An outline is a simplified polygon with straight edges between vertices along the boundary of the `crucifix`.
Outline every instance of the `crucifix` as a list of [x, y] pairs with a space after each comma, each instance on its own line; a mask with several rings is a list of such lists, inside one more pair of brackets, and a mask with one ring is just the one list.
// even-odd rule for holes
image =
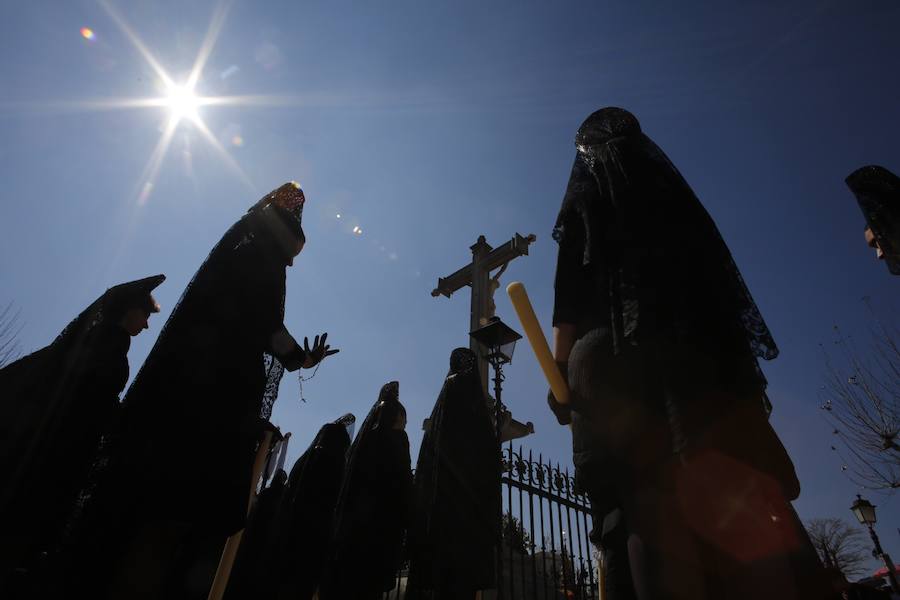
[[[490, 246], [483, 235], [470, 248], [472, 255], [472, 262], [447, 277], [438, 279], [438, 285], [431, 293], [432, 297], [444, 296], [449, 298], [453, 293], [467, 286], [471, 287], [470, 314], [469, 331], [473, 331], [486, 324], [495, 313], [494, 293], [499, 287], [499, 279], [511, 261], [520, 256], [528, 255], [528, 246], [536, 240], [536, 236], [532, 234], [526, 237], [516, 233], [514, 238], [497, 248]], [[478, 367], [483, 390], [488, 398], [488, 366], [478, 342], [470, 338], [470, 348], [478, 357]], [[523, 424], [511, 418], [504, 426], [504, 438], [512, 439], [533, 433], [532, 423]], [[498, 272], [492, 279], [491, 272], [499, 268]]]

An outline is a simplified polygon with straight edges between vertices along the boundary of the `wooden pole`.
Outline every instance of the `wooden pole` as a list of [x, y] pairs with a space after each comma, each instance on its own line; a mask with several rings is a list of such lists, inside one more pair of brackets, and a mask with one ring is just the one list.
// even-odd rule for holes
[[[242, 539], [243, 529], [228, 538], [225, 545], [215, 577], [208, 596], [208, 600], [222, 600], [225, 592], [233, 565]], [[268, 429], [264, 434], [258, 450], [253, 467], [248, 505], [248, 516], [256, 500], [256, 488], [265, 465], [268, 453], [274, 433]]]
[[558, 403], [567, 406], [570, 402], [568, 384], [564, 379], [553, 357], [546, 339], [535, 314], [524, 286], [521, 282], [512, 282], [507, 287], [507, 292], [541, 368]]

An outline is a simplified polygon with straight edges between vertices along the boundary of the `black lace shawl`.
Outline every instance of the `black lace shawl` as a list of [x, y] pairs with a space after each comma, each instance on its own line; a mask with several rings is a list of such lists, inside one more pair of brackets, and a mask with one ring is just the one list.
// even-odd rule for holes
[[856, 197], [867, 223], [884, 255], [884, 259], [890, 272], [895, 275], [900, 275], [900, 178], [881, 166], [869, 165], [856, 170], [846, 178], [846, 183]]
[[416, 467], [415, 484], [415, 512], [410, 531], [410, 585], [417, 590], [454, 590], [463, 593], [492, 587], [494, 579], [494, 552], [499, 526], [501, 461], [499, 448], [478, 374], [475, 355], [467, 348], [458, 348], [451, 353], [450, 368], [430, 418], [430, 426], [424, 435]]
[[130, 335], [118, 324], [124, 313], [135, 301], [143, 298], [165, 278], [161, 275], [111, 287], [67, 325], [51, 344], [0, 369], [0, 474], [4, 482], [0, 489], [0, 514], [16, 514], [3, 537], [23, 549], [48, 543], [52, 536], [58, 535], [85, 481], [102, 435], [113, 425], [118, 407], [118, 395], [126, 384], [129, 373], [127, 354], [130, 344]]
[[408, 438], [405, 431], [392, 428], [399, 414], [406, 414], [399, 400], [399, 382], [390, 382], [382, 387], [378, 399], [368, 414], [349, 452], [346, 472], [335, 516], [335, 532], [332, 545], [332, 558], [326, 583], [320, 590], [320, 598], [335, 599], [354, 597], [366, 593], [371, 595], [392, 589], [396, 582], [396, 573], [400, 566], [403, 538], [408, 522], [412, 498], [412, 477]]
[[562, 246], [571, 235], [579, 237], [582, 264], [590, 267], [596, 288], [608, 313], [616, 353], [627, 346], [668, 337], [718, 352], [723, 347], [736, 348], [768, 360], [777, 356], [778, 349], [716, 226], [683, 177], [660, 148], [642, 133], [637, 118], [621, 108], [605, 108], [590, 115], [576, 135], [577, 156], [553, 236]]
[[[271, 547], [273, 571], [271, 582], [276, 597], [293, 598], [310, 598], [321, 580], [326, 563], [327, 549], [332, 531], [334, 513], [344, 473], [346, 454], [351, 442], [345, 420], [324, 425], [308, 448], [291, 469], [286, 489], [276, 517], [277, 531]], [[265, 597], [264, 589], [255, 597]]]
[[[284, 328], [285, 271], [290, 258], [277, 236], [283, 226], [271, 207], [256, 205], [224, 234], [188, 285], [123, 400], [123, 429], [118, 448], [117, 486], [131, 494], [139, 519], [166, 518], [200, 524], [228, 535], [243, 527], [247, 506], [247, 493], [252, 465], [263, 422], [270, 415], [283, 369], [270, 347], [272, 335]], [[199, 472], [186, 468], [188, 462], [202, 466]]]

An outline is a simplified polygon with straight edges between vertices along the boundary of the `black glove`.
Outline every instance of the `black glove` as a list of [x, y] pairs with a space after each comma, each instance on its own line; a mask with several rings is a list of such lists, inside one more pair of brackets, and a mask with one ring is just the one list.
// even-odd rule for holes
[[261, 417], [257, 417], [251, 421], [248, 421], [243, 424], [241, 430], [242, 434], [246, 435], [253, 438], [258, 442], [262, 440], [263, 436], [266, 431], [270, 431], [273, 433], [272, 442], [273, 444], [283, 437], [278, 427], [273, 424], [268, 420]]
[[[552, 390], [548, 390], [547, 401], [550, 408], [556, 417], [559, 424], [564, 425], [570, 424], [572, 420], [571, 415], [571, 410], [570, 406], [560, 404], [555, 397]], [[557, 361], [557, 365], [562, 375], [564, 381], [568, 382], [568, 362]]]
[[331, 350], [329, 345], [324, 344], [328, 336], [327, 332], [315, 337], [312, 349], [309, 348], [308, 338], [304, 337], [304, 351], [306, 355], [306, 359], [303, 367], [310, 368], [318, 364], [326, 357], [338, 353], [340, 349], [335, 349]]
[[272, 440], [272, 444], [283, 439], [283, 435], [278, 427], [271, 423], [269, 420], [260, 418], [259, 421], [259, 428], [261, 431], [260, 437], [267, 431], [271, 431], [273, 434]]

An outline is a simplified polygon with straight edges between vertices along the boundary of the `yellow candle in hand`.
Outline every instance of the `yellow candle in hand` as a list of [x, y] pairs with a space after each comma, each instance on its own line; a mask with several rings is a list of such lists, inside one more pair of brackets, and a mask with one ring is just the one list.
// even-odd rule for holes
[[563, 405], [569, 405], [569, 391], [567, 383], [563, 378], [550, 350], [548, 343], [537, 319], [524, 286], [521, 282], [512, 282], [507, 287], [507, 292], [541, 368], [557, 401]]

